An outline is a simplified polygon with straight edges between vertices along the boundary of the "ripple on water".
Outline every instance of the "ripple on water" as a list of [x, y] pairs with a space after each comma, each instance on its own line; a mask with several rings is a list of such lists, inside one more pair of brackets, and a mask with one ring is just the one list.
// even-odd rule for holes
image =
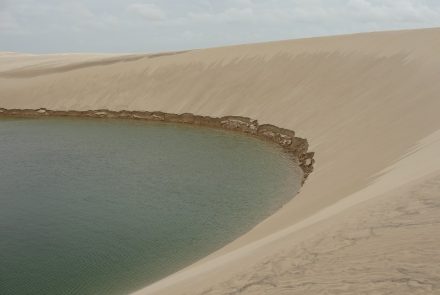
[[252, 137], [225, 131], [181, 125], [114, 120], [66, 119], [52, 118], [48, 119], [1, 119], [0, 125], [0, 294], [122, 294], [144, 286], [171, 273], [208, 254], [242, 234], [285, 203], [294, 195], [300, 186], [301, 170], [292, 163], [278, 146]]

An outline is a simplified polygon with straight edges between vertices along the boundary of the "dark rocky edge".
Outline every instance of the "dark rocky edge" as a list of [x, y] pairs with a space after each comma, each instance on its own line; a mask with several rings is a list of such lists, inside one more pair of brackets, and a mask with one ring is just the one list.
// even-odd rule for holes
[[61, 117], [75, 117], [131, 119], [151, 121], [157, 121], [190, 124], [237, 131], [273, 142], [281, 146], [301, 168], [304, 173], [302, 184], [313, 170], [314, 158], [314, 152], [308, 152], [308, 143], [306, 139], [296, 137], [294, 131], [267, 124], [259, 125], [258, 121], [247, 117], [235, 116], [214, 117], [195, 115], [191, 113], [176, 114], [161, 112], [133, 111], [113, 111], [102, 109], [98, 110], [78, 111], [63, 111], [49, 110], [44, 108], [36, 109], [8, 109], [0, 108], [0, 116], [31, 117], [42, 117], [46, 116]]

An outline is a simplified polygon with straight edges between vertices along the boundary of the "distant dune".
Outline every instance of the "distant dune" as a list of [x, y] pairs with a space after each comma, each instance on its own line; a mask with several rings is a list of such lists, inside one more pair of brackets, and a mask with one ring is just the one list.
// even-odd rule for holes
[[163, 111], [173, 113], [189, 112], [209, 116], [239, 115], [294, 130], [298, 136], [308, 139], [316, 160], [315, 169], [298, 195], [279, 211], [233, 243], [189, 267], [142, 290], [136, 294], [321, 294], [440, 294], [440, 29], [416, 30], [372, 33], [255, 44], [154, 55], [29, 55], [8, 53], [0, 54], [0, 108], [44, 108], [60, 110], [89, 110], [94, 109]]

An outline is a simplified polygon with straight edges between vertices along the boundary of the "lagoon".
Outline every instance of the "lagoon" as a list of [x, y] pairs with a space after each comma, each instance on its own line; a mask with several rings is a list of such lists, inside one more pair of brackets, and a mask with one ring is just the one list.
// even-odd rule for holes
[[190, 264], [220, 248], [246, 232], [278, 209], [296, 194], [301, 184], [302, 172], [279, 146], [253, 137], [228, 131], [180, 124], [103, 119], [46, 118], [32, 119], [0, 119], [0, 294], [125, 294], [143, 287]]

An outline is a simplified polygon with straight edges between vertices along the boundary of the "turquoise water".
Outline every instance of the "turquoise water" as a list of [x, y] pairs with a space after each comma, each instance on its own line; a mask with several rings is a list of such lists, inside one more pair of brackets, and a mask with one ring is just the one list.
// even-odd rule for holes
[[0, 119], [0, 295], [41, 294], [127, 294], [182, 268], [214, 251], [250, 229], [289, 200], [300, 186], [300, 171], [277, 146], [248, 136], [226, 131], [181, 125], [132, 121], [52, 118], [48, 119]]

